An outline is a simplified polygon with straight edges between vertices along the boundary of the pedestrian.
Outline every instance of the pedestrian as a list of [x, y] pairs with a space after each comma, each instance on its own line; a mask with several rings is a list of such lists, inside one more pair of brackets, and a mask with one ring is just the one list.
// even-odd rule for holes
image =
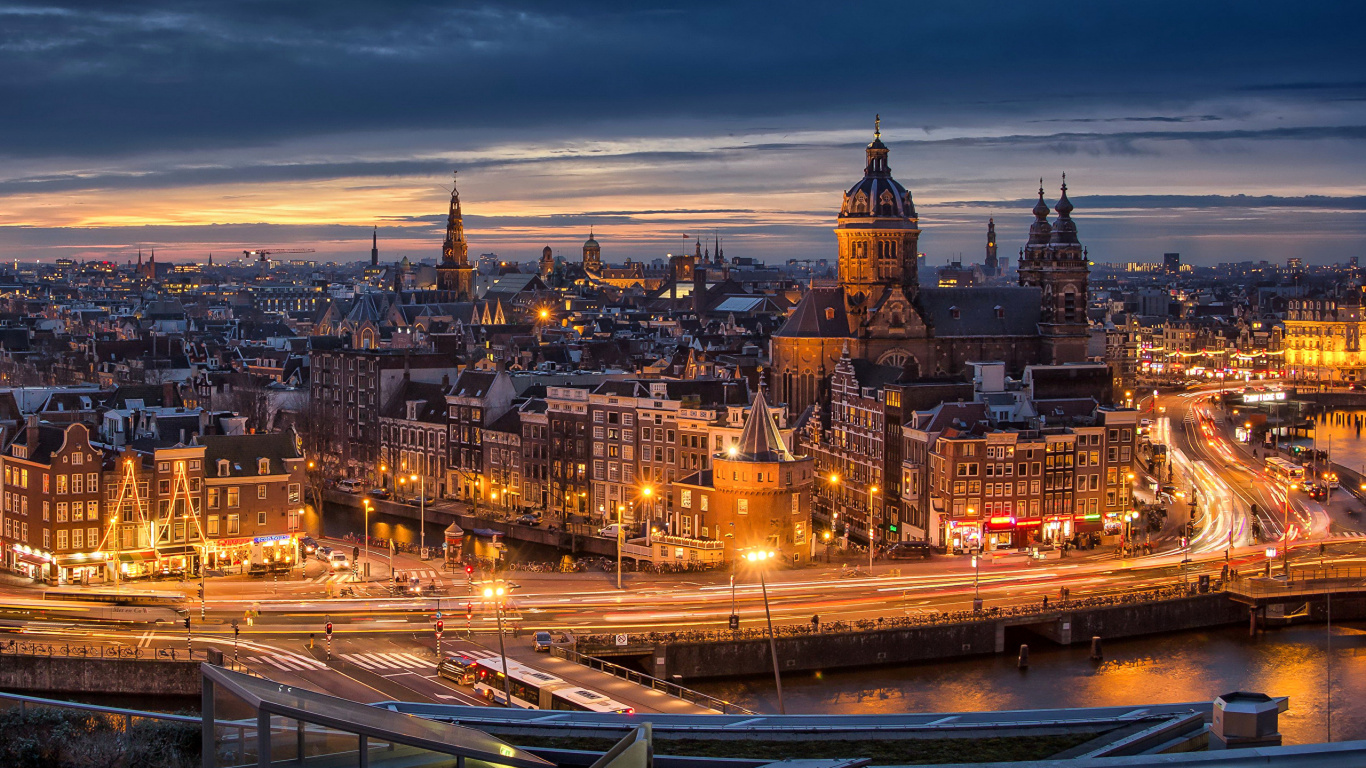
[[1042, 606], [1045, 611], [1048, 607], [1048, 595], [1044, 594], [1042, 601]]

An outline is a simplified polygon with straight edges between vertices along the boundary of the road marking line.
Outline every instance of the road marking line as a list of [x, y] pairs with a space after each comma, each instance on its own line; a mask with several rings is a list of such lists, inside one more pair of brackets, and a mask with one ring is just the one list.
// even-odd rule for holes
[[371, 660], [375, 664], [384, 669], [403, 669], [403, 666], [398, 664], [387, 658], [387, 654], [376, 653], [372, 654], [360, 654]]
[[435, 663], [434, 660], [425, 659], [406, 653], [402, 653], [397, 655], [410, 660], [417, 666], [422, 667], [427, 667]]

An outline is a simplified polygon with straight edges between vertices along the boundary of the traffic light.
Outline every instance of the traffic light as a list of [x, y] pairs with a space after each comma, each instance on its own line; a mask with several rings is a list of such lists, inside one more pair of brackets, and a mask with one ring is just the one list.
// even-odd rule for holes
[[353, 555], [352, 557], [353, 561], [359, 559], [360, 550], [358, 546], [353, 546]]
[[465, 570], [467, 577], [471, 577], [473, 573], [474, 569], [473, 564], [466, 564]]
[[443, 632], [444, 628], [444, 620], [439, 619], [436, 623], [436, 632], [439, 634]]
[[467, 621], [472, 619], [473, 611], [472, 602], [467, 603], [466, 611]]
[[325, 632], [326, 636], [330, 638], [333, 632], [333, 626], [332, 622], [328, 621], [325, 625]]
[[198, 588], [198, 596], [201, 601], [203, 601], [205, 597], [205, 593], [204, 586], [200, 585]]
[[191, 627], [191, 621], [188, 616], [184, 618], [184, 625], [188, 633]]

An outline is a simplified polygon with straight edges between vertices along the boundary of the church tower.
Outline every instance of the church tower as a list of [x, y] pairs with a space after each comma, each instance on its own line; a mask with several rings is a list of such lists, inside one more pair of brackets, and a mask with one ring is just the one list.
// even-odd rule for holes
[[438, 290], [454, 292], [456, 301], [466, 302], [474, 300], [474, 269], [470, 266], [468, 258], [468, 245], [465, 240], [463, 228], [463, 217], [457, 187], [453, 184], [447, 227], [446, 237], [443, 245], [442, 260], [437, 269]]
[[911, 194], [891, 176], [888, 161], [888, 149], [880, 138], [880, 116], [875, 123], [874, 139], [867, 147], [864, 177], [845, 192], [836, 230], [839, 248], [838, 264], [840, 284], [844, 287], [846, 302], [851, 315], [866, 316], [869, 307], [877, 307], [888, 288], [901, 287], [907, 299], [913, 301], [918, 288], [917, 265], [918, 239], [920, 232]]
[[551, 247], [547, 245], [543, 249], [541, 258], [539, 264], [539, 273], [543, 280], [550, 277], [554, 270], [554, 262], [553, 251]]
[[993, 277], [1000, 274], [998, 262], [996, 235], [994, 224], [994, 218], [989, 218], [987, 237], [986, 256], [984, 268], [987, 275]]
[[379, 253], [377, 245], [377, 226], [375, 226], [372, 235], [371, 264], [372, 268], [378, 266]]
[[583, 245], [582, 258], [582, 267], [587, 274], [595, 276], [600, 276], [602, 267], [600, 246], [596, 239], [592, 230], [590, 227], [590, 235]]
[[1039, 328], [1043, 340], [1047, 362], [1056, 363], [1085, 361], [1089, 326], [1086, 314], [1089, 273], [1088, 254], [1079, 242], [1075, 222], [1070, 218], [1074, 208], [1067, 195], [1067, 187], [1064, 174], [1060, 198], [1054, 209], [1058, 218], [1050, 225], [1047, 219], [1048, 205], [1044, 202], [1042, 184], [1034, 211], [1035, 221], [1031, 226], [1028, 243], [1022, 251], [1019, 264], [1020, 285], [1040, 287], [1042, 293]]

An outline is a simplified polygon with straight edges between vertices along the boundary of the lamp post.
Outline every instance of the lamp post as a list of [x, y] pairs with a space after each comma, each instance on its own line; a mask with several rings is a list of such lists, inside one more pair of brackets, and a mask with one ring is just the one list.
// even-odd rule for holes
[[869, 488], [869, 518], [868, 522], [869, 542], [869, 569], [870, 575], [873, 568], [875, 543], [875, 527], [874, 523], [876, 506], [875, 501], [879, 489], [877, 485], [871, 485]]
[[[420, 515], [419, 533], [420, 539], [419, 556], [425, 559], [425, 472], [421, 477], [420, 495], [419, 499]], [[416, 474], [410, 476], [413, 482], [419, 482], [419, 476]]]
[[511, 708], [510, 684], [505, 647], [503, 623], [503, 608], [506, 595], [506, 590], [504, 585], [500, 583], [494, 586], [485, 587], [483, 593], [486, 602], [493, 600], [496, 612], [500, 651], [503, 675], [503, 684], [505, 696], [505, 706]]
[[831, 531], [825, 531], [823, 535], [824, 544], [825, 550], [826, 562], [830, 563], [830, 549]]
[[780, 714], [786, 714], [782, 687], [771, 615], [771, 611], [766, 589], [766, 581], [764, 575], [764, 563], [776, 557], [776, 552], [765, 550], [751, 550], [745, 554], [745, 559], [756, 566], [759, 576], [764, 603], [769, 639], [771, 657], [780, 710]]
[[1289, 574], [1289, 566], [1288, 561], [1289, 545], [1288, 541], [1289, 529], [1290, 493], [1299, 487], [1296, 483], [1292, 483], [1287, 486], [1285, 495], [1283, 533], [1282, 551], [1283, 571], [1288, 580]]
[[364, 515], [363, 519], [362, 554], [362, 559], [368, 564], [368, 516], [371, 506], [371, 501], [368, 499], [363, 499], [363, 505]]

